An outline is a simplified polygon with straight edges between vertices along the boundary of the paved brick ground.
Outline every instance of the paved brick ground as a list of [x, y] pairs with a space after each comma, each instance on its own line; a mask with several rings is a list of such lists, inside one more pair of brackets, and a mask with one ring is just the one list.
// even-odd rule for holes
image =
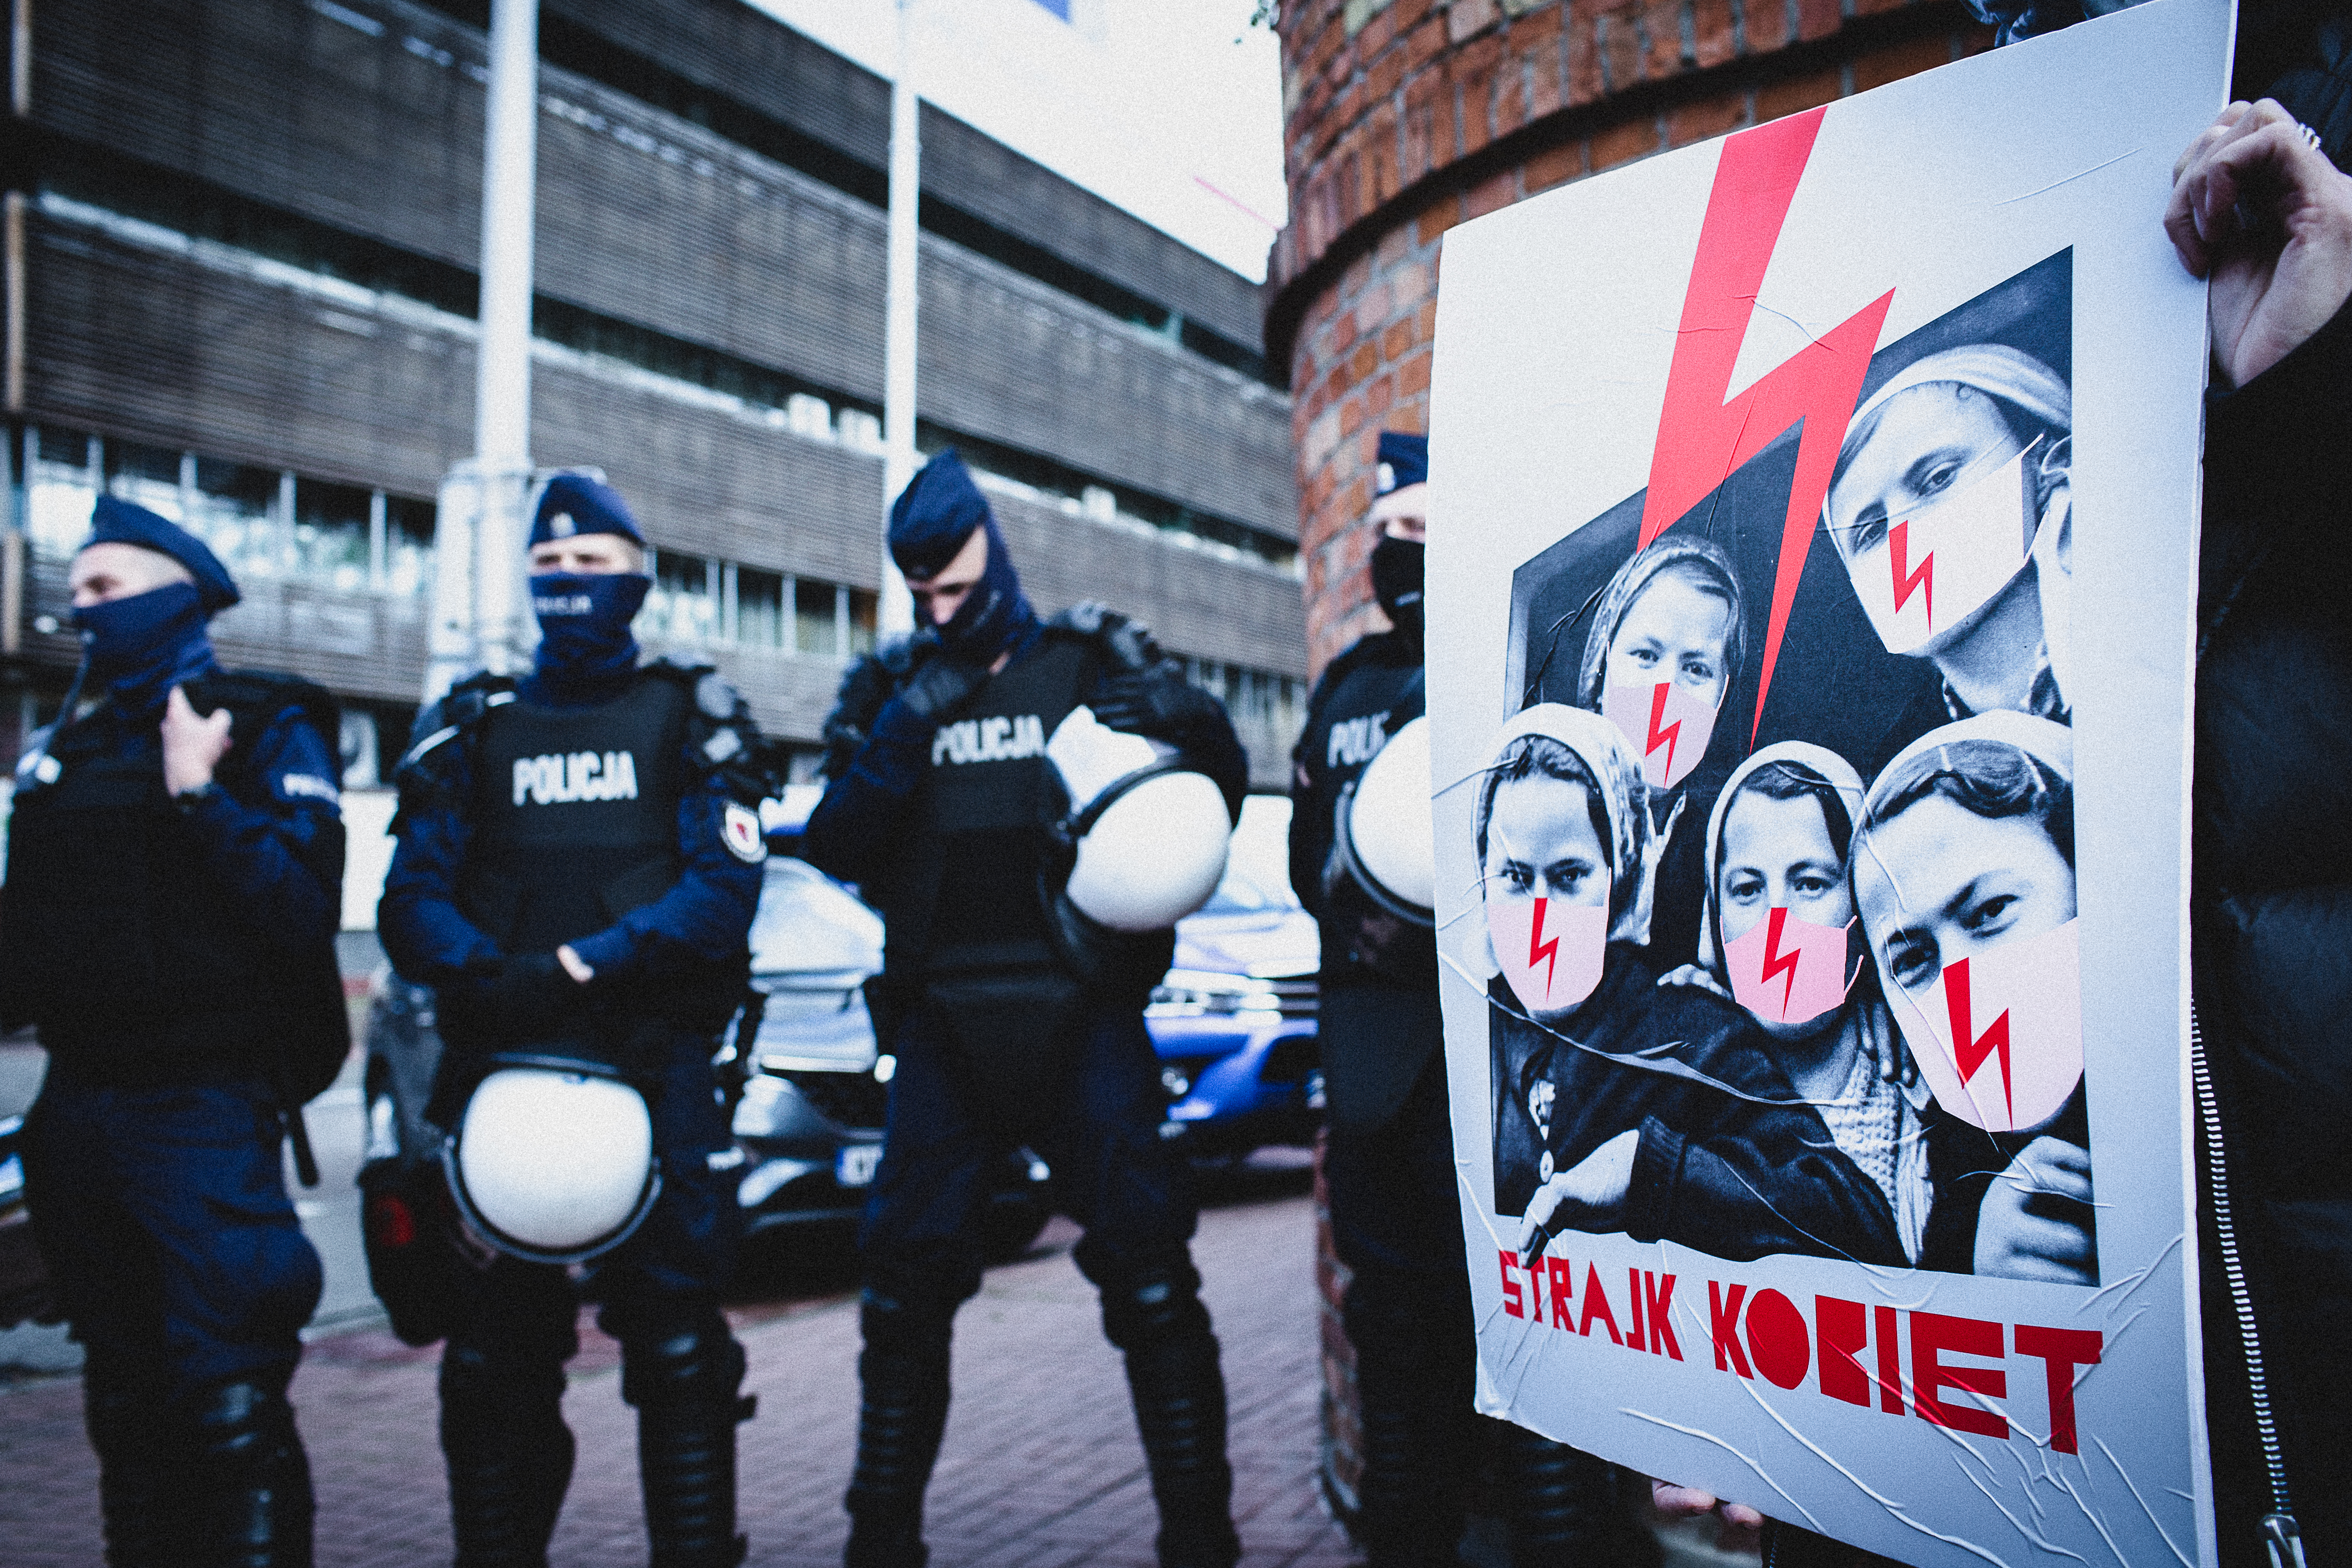
[[[937, 1568], [1052, 1568], [1076, 1563], [1149, 1568], [1154, 1517], [1118, 1357], [1101, 1338], [1095, 1296], [1066, 1255], [1075, 1232], [1059, 1223], [1045, 1237], [1049, 1253], [996, 1269], [958, 1321], [955, 1404], [930, 1500], [930, 1534]], [[1251, 1568], [1337, 1568], [1354, 1557], [1318, 1504], [1314, 1482], [1318, 1376], [1311, 1205], [1302, 1195], [1222, 1205], [1204, 1214], [1197, 1255], [1225, 1352], [1239, 1521]], [[314, 1342], [292, 1389], [318, 1478], [321, 1568], [383, 1568], [448, 1561], [446, 1493], [435, 1436], [434, 1351], [412, 1352], [379, 1331], [337, 1333]], [[742, 1518], [756, 1564], [809, 1568], [837, 1563], [846, 1523], [840, 1508], [855, 1434], [856, 1321], [854, 1300], [841, 1294], [738, 1312], [761, 1415], [741, 1431]], [[80, 1431], [79, 1381], [61, 1377], [0, 1392], [0, 1559], [22, 1568], [89, 1568], [99, 1563], [94, 1464]], [[633, 1415], [619, 1399], [614, 1346], [588, 1333], [565, 1404], [582, 1454], [552, 1553], [562, 1565], [642, 1564], [646, 1554], [635, 1488]]]

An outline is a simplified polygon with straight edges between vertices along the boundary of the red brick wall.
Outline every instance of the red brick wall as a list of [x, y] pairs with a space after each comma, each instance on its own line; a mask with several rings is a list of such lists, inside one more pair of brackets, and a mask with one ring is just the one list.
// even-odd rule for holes
[[1290, 363], [1310, 668], [1316, 670], [1380, 619], [1364, 568], [1374, 443], [1381, 428], [1424, 431], [1441, 238], [1450, 226], [1574, 179], [1879, 85], [1987, 47], [1990, 37], [1955, 0], [1286, 0], [1281, 18], [1291, 223], [1276, 242], [1268, 287], [1267, 351]]

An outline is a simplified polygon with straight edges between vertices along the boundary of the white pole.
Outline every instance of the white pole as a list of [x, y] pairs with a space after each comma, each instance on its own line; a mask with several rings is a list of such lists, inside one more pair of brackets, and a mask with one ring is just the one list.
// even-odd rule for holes
[[473, 668], [505, 673], [520, 668], [527, 648], [520, 574], [525, 504], [530, 493], [530, 312], [534, 274], [537, 0], [492, 0], [484, 161], [475, 457], [455, 466], [444, 483], [436, 532], [436, 572], [425, 698], [430, 701]]
[[[892, 93], [886, 299], [885, 458], [885, 528], [888, 508], [916, 472], [918, 221], [919, 180], [919, 99], [913, 79], [912, 0], [897, 0], [897, 69]], [[913, 604], [886, 544], [881, 553], [881, 588], [877, 617], [884, 636], [913, 630]]]

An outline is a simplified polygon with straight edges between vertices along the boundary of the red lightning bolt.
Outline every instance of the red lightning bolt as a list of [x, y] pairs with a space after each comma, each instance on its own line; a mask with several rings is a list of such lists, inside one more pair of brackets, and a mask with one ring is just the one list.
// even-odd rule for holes
[[1973, 1076], [1989, 1054], [1998, 1057], [2009, 1121], [2013, 1124], [2014, 1118], [2008, 1012], [2005, 1008], [1979, 1037], [1972, 1032], [1969, 960], [1961, 958], [1944, 969], [1948, 1009], [1958, 1066], [1964, 1084]]
[[1681, 721], [1661, 728], [1668, 696], [1670, 682], [1660, 682], [1654, 687], [1644, 755], [1654, 752], [1663, 744], [1666, 750], [1664, 773], [1670, 780], [1673, 773], [1673, 760]]
[[1769, 984], [1773, 977], [1785, 973], [1783, 1005], [1784, 1016], [1788, 1008], [1801, 949], [1781, 954], [1780, 945], [1788, 912], [1786, 906], [1775, 906], [1769, 910], [1766, 957], [1759, 984]]
[[1535, 901], [1534, 916], [1530, 932], [1528, 963], [1531, 971], [1539, 962], [1545, 966], [1546, 976], [1545, 993], [1548, 998], [1552, 984], [1552, 974], [1559, 939], [1556, 936], [1549, 942], [1542, 941], [1548, 901], [1548, 898], [1538, 897]]
[[1915, 591], [1924, 591], [1926, 610], [1929, 626], [1933, 629], [1933, 572], [1934, 553], [1932, 550], [1922, 557], [1915, 570], [1907, 566], [1907, 534], [1908, 520], [1895, 524], [1890, 531], [1891, 559], [1890, 564], [1895, 609], [1898, 614]]
[[1791, 426], [1801, 425], [1759, 680], [1754, 731], [1760, 720], [1812, 536], [1842, 442], [1893, 295], [1891, 289], [1727, 402], [1727, 393], [1774, 247], [1826, 110], [1818, 109], [1731, 136], [1720, 156], [1699, 237], [1668, 379], [1638, 539], [1638, 549], [1648, 545]]

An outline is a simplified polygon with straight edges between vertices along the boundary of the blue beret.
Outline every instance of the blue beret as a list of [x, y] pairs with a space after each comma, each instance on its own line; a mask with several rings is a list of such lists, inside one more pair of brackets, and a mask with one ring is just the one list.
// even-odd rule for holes
[[167, 555], [188, 570], [195, 583], [203, 607], [208, 615], [237, 604], [242, 596], [231, 574], [215, 554], [197, 537], [152, 510], [112, 496], [100, 496], [93, 510], [91, 536], [81, 548], [102, 542], [125, 543]]
[[989, 507], [955, 449], [950, 447], [923, 467], [892, 504], [887, 536], [889, 549], [901, 572], [911, 578], [928, 579], [942, 569], [989, 516]]
[[1379, 436], [1377, 453], [1379, 466], [1375, 493], [1383, 496], [1404, 487], [1427, 481], [1428, 441], [1424, 436], [1385, 431]]
[[558, 473], [544, 488], [537, 508], [529, 542], [530, 545], [592, 533], [614, 533], [642, 546], [646, 542], [637, 523], [620, 494], [611, 487], [582, 474]]

